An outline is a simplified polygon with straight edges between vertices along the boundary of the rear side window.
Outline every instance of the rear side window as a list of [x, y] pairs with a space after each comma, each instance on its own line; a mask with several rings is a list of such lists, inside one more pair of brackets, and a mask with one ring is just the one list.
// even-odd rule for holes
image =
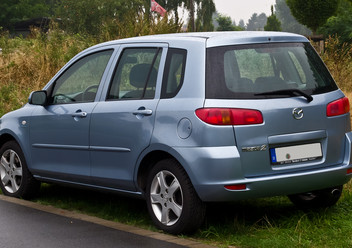
[[213, 99], [242, 99], [288, 97], [280, 95], [266, 95], [262, 93], [284, 90], [298, 89], [310, 95], [323, 93], [338, 89], [330, 74], [321, 60], [309, 43], [286, 43], [272, 44], [263, 44], [232, 46], [216, 47], [207, 49], [207, 60], [206, 97]]
[[168, 53], [163, 78], [162, 94], [161, 95], [162, 98], [171, 98], [175, 96], [179, 91], [183, 84], [185, 67], [187, 52], [186, 50], [181, 49], [169, 48]]

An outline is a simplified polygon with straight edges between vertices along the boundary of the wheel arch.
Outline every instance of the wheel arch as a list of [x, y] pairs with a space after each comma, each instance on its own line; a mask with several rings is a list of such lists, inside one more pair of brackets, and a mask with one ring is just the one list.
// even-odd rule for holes
[[[138, 185], [146, 201], [149, 214], [152, 220], [157, 227], [167, 232], [174, 234], [191, 233], [198, 229], [203, 222], [205, 217], [206, 205], [200, 198], [190, 178], [184, 165], [180, 161], [177, 156], [172, 153], [174, 151], [171, 147], [169, 150], [155, 150], [148, 153], [141, 160], [140, 166], [137, 174], [137, 178]], [[163, 222], [161, 215], [168, 215], [167, 222]], [[168, 190], [174, 180], [179, 181], [173, 185], [174, 190]], [[162, 187], [159, 186], [164, 184], [164, 190], [159, 191]], [[154, 201], [154, 197], [162, 199]], [[182, 210], [174, 212], [176, 208]], [[160, 180], [159, 176], [164, 178]], [[167, 200], [168, 204], [163, 201]], [[167, 175], [168, 179], [163, 175]]]
[[21, 146], [17, 139], [12, 135], [8, 133], [5, 133], [1, 135], [0, 138], [0, 147], [2, 147], [6, 142], [14, 140], [12, 141], [15, 141], [21, 148]]
[[194, 186], [197, 180], [195, 179], [193, 174], [189, 167], [189, 166], [179, 153], [175, 150], [170, 147], [167, 147], [163, 145], [158, 145], [153, 148], [151, 147], [140, 156], [140, 161], [136, 164], [138, 165], [137, 172], [135, 177], [137, 186], [142, 193], [145, 193], [147, 177], [149, 172], [154, 165], [158, 162], [165, 159], [170, 159], [170, 158], [175, 160], [180, 164], [182, 168], [186, 173], [197, 193], [197, 189]]
[[3, 132], [0, 136], [0, 149], [6, 142], [11, 141], [15, 141], [19, 146], [25, 157], [28, 168], [30, 168], [30, 154], [28, 154], [28, 151], [24, 145], [19, 138], [11, 132]]
[[154, 150], [145, 155], [139, 164], [137, 175], [137, 184], [140, 189], [143, 193], [145, 193], [147, 180], [148, 174], [152, 167], [158, 162], [164, 159], [171, 158], [175, 159], [172, 155], [165, 151], [161, 150]]

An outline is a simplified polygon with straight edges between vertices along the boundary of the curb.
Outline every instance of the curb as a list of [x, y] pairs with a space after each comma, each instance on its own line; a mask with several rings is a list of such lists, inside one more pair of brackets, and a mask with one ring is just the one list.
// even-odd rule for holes
[[122, 231], [163, 241], [191, 248], [215, 248], [215, 246], [206, 245], [193, 240], [180, 238], [179, 237], [161, 233], [154, 232], [137, 227], [135, 227], [120, 223], [102, 219], [97, 217], [91, 216], [84, 214], [58, 208], [20, 199], [6, 196], [0, 194], [0, 200], [35, 209], [41, 211], [69, 218], [75, 219], [92, 223], [103, 226]]

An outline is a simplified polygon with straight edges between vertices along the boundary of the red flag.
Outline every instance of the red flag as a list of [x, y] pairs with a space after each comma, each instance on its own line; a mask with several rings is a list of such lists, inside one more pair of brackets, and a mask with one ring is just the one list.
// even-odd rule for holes
[[155, 0], [151, 0], [151, 11], [157, 12], [162, 16], [164, 17], [165, 13], [166, 15], [166, 10], [158, 4]]

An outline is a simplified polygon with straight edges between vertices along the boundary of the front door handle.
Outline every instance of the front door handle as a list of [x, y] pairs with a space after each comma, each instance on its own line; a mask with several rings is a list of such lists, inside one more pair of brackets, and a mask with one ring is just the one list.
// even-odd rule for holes
[[77, 110], [76, 112], [72, 114], [72, 117], [76, 117], [83, 118], [87, 117], [87, 112], [81, 111], [82, 110]]

